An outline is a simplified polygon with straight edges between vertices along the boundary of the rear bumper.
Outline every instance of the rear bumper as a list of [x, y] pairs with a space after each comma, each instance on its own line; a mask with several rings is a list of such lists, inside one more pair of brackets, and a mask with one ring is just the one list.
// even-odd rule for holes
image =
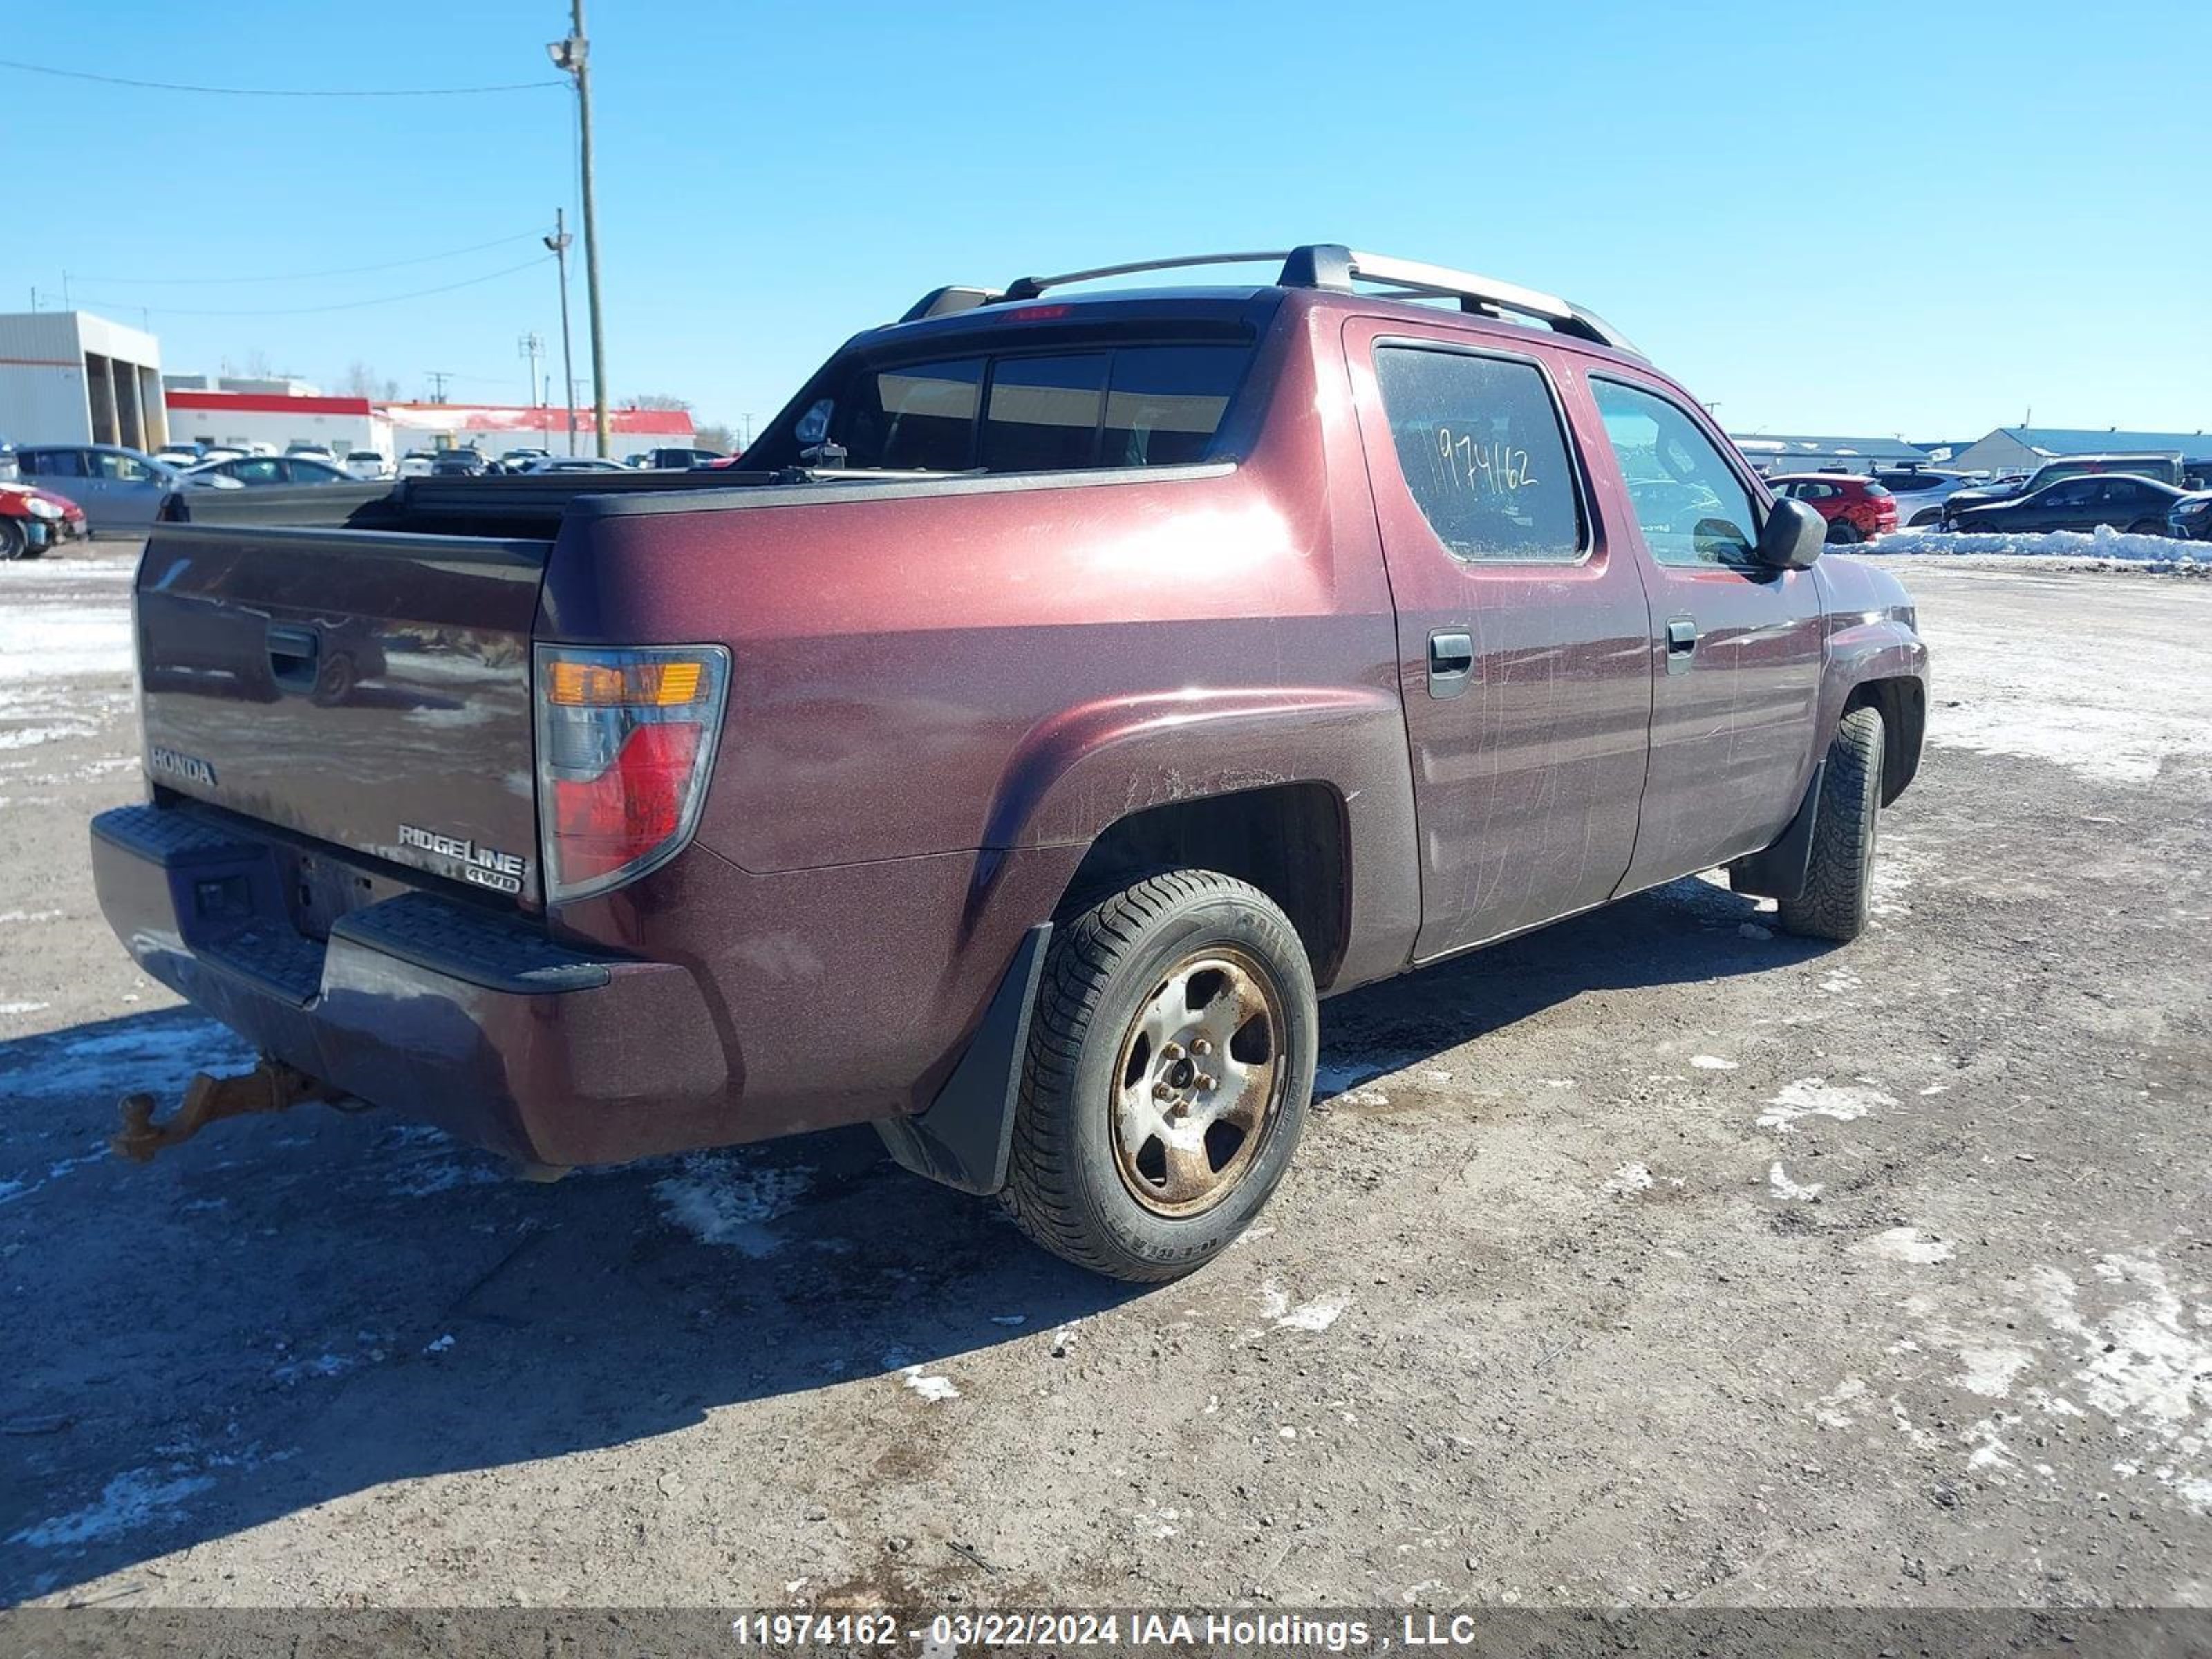
[[528, 1162], [550, 1164], [620, 1162], [699, 1145], [701, 1116], [720, 1115], [734, 1091], [725, 1052], [700, 987], [683, 966], [578, 953], [503, 915], [429, 892], [398, 890], [339, 917], [324, 941], [299, 932], [286, 900], [299, 879], [297, 851], [192, 810], [134, 805], [100, 814], [91, 825], [94, 880], [104, 915], [144, 971], [266, 1051], [370, 1103], [438, 1124], [466, 1140]]

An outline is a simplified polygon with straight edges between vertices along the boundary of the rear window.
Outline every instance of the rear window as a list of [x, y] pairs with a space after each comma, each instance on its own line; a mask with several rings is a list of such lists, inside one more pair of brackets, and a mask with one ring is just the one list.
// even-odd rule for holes
[[843, 465], [853, 469], [1000, 472], [1158, 466], [1205, 460], [1252, 352], [1245, 346], [1160, 345], [961, 358], [863, 370], [828, 409], [817, 404], [797, 431], [801, 445], [817, 446], [824, 434], [844, 449]]
[[1891, 495], [1892, 491], [1879, 482], [1869, 480], [1863, 484], [1864, 494], [1869, 497], [1885, 498]]

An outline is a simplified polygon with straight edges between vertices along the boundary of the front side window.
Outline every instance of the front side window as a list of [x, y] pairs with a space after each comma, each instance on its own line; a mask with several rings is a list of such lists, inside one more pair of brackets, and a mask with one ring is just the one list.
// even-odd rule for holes
[[1556, 405], [1541, 371], [1532, 362], [1420, 347], [1385, 345], [1375, 350], [1376, 374], [1402, 476], [1416, 503], [1447, 550], [1469, 561], [1576, 562], [1585, 544], [1579, 491]]
[[2084, 506], [2095, 500], [2098, 487], [2094, 479], [2085, 481], [2067, 481], [2051, 486], [2043, 496], [2043, 505], [2050, 507]]
[[1670, 566], [1753, 566], [1758, 517], [1754, 500], [1697, 422], [1668, 399], [1626, 383], [1592, 377], [1591, 389], [1647, 547], [1657, 562]]
[[93, 459], [99, 476], [123, 482], [143, 482], [153, 477], [151, 470], [143, 463], [131, 456], [106, 451], [94, 452]]

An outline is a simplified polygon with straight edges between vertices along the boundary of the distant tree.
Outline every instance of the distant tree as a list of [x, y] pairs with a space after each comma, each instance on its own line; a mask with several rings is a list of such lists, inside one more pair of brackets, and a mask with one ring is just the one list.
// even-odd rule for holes
[[273, 377], [273, 371], [270, 360], [264, 349], [255, 348], [247, 353], [244, 360], [243, 376], [246, 378], [265, 379]]
[[641, 410], [689, 411], [694, 407], [689, 400], [669, 394], [653, 393], [641, 395], [633, 399], [631, 406]]
[[719, 423], [695, 426], [694, 441], [698, 447], [714, 449], [727, 454], [735, 448], [733, 435], [728, 425]]
[[383, 400], [389, 403], [400, 401], [401, 396], [401, 384], [396, 378], [388, 378], [383, 382], [381, 395]]
[[378, 394], [380, 378], [373, 368], [357, 358], [349, 365], [343, 384], [349, 395], [363, 398], [374, 398]]

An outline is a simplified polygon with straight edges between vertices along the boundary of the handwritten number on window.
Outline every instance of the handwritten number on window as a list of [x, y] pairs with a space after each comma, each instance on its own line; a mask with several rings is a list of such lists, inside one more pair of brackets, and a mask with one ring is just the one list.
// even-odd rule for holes
[[1440, 476], [1448, 487], [1481, 494], [1513, 495], [1524, 487], [1536, 485], [1528, 452], [1502, 441], [1487, 445], [1462, 433], [1455, 434], [1449, 426], [1439, 425], [1436, 430]]

